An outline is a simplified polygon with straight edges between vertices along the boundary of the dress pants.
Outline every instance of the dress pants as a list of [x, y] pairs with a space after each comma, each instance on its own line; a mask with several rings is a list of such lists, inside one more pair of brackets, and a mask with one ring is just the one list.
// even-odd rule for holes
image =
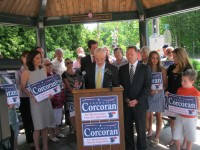
[[29, 97], [21, 97], [20, 100], [21, 101], [19, 109], [21, 114], [22, 119], [24, 128], [25, 129], [26, 141], [28, 143], [33, 143], [33, 133], [34, 129], [32, 119], [30, 107], [30, 102]]
[[133, 107], [128, 107], [127, 104], [124, 104], [124, 116], [125, 134], [125, 140], [126, 150], [135, 150], [134, 133], [134, 127], [133, 123], [135, 123], [135, 126], [137, 134], [137, 145], [136, 143], [137, 150], [147, 150], [146, 135], [146, 110], [142, 109], [141, 108], [136, 106], [137, 107], [131, 108]]

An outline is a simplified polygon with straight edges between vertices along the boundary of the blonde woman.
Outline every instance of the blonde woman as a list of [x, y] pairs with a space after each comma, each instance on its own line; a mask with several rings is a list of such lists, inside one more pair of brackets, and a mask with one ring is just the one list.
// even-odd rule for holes
[[141, 59], [141, 63], [143, 64], [147, 64], [148, 63], [148, 59], [150, 51], [151, 51], [149, 47], [145, 46], [143, 47], [142, 47], [140, 51]]
[[[189, 57], [185, 49], [181, 48], [175, 48], [177, 49], [173, 50], [173, 56], [174, 64], [170, 65], [167, 71], [168, 83], [168, 88], [165, 90], [170, 93], [175, 94], [177, 93], [177, 89], [181, 87], [181, 80], [182, 72], [186, 71], [187, 69], [191, 69], [193, 68], [190, 62], [189, 61]], [[171, 132], [173, 136], [173, 133], [174, 127], [175, 117], [169, 117], [170, 119]], [[169, 146], [173, 146], [174, 145], [174, 141], [173, 138], [169, 144]], [[183, 146], [183, 148], [185, 144], [184, 142]]]

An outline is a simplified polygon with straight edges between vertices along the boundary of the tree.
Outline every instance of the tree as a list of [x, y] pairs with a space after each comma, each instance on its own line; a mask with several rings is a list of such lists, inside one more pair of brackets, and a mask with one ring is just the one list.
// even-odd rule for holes
[[160, 29], [162, 34], [164, 31], [164, 24], [169, 24], [170, 30], [172, 34], [173, 44], [172, 46], [176, 46], [176, 40], [178, 45], [178, 46], [186, 48], [190, 55], [193, 56], [200, 55], [199, 53], [200, 45], [200, 28], [199, 23], [200, 25], [200, 10], [196, 10], [196, 11], [189, 12], [175, 15], [163, 17], [160, 18]]

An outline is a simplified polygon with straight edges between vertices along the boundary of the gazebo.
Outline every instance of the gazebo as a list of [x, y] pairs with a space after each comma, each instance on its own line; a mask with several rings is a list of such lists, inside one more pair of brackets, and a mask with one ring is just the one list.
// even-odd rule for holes
[[136, 19], [139, 21], [140, 45], [141, 46], [147, 45], [147, 23], [149, 19], [155, 18], [163, 15], [167, 15], [189, 11], [199, 9], [200, 7], [200, 0], [0, 0], [0, 24], [2, 25], [17, 26], [15, 25], [26, 26], [36, 28], [37, 38], [37, 45], [43, 47], [44, 50], [46, 50], [45, 37], [45, 32], [44, 28], [50, 26], [54, 26], [79, 23], [98, 22], [131, 20]]

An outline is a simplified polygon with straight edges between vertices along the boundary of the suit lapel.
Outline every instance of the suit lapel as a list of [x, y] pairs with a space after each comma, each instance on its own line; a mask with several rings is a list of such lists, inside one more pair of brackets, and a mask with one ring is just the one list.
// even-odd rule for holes
[[87, 55], [87, 61], [90, 63], [88, 64], [92, 63], [90, 54]]
[[108, 81], [107, 79], [108, 77], [106, 73], [105, 74], [107, 67], [109, 69], [107, 65], [107, 64], [106, 62], [105, 67], [103, 79], [103, 87], [107, 86], [106, 85], [107, 80]]
[[127, 85], [128, 83], [129, 88], [131, 86], [130, 79], [129, 68], [129, 64], [130, 63], [126, 64], [126, 67], [124, 71], [125, 71], [124, 74], [127, 75], [126, 80], [125, 78]]
[[92, 65], [91, 78], [92, 83], [94, 88], [96, 88], [95, 75], [95, 69], [96, 63], [95, 63], [93, 64]]

